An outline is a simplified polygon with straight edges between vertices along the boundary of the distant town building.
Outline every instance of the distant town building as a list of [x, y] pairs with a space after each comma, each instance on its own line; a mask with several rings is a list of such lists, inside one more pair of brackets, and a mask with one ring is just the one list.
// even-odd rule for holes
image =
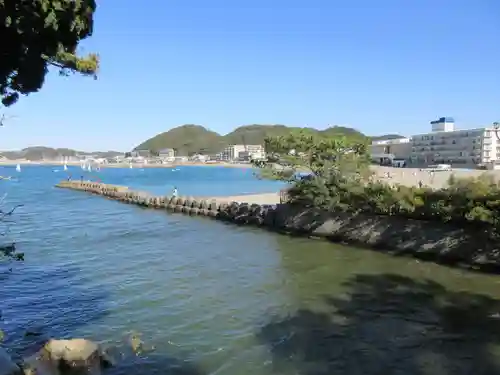
[[450, 164], [454, 166], [473, 168], [481, 167], [492, 168], [500, 168], [500, 132], [493, 126], [459, 130], [455, 129], [455, 120], [451, 117], [442, 117], [437, 120], [430, 122], [431, 132], [414, 135], [408, 138], [373, 141], [369, 147], [369, 151], [372, 161], [382, 164], [395, 165], [400, 165], [401, 161], [408, 161], [408, 165], [419, 166], [425, 166], [435, 164]]
[[158, 151], [158, 156], [161, 158], [171, 158], [175, 157], [175, 150], [172, 148], [166, 148]]
[[134, 150], [126, 154], [126, 157], [130, 157], [135, 158], [140, 157], [147, 158], [151, 157], [151, 153], [150, 150]]
[[382, 165], [392, 165], [395, 160], [399, 160], [409, 162], [412, 148], [411, 138], [401, 138], [397, 139], [393, 139], [373, 141], [369, 147], [369, 151], [372, 161], [373, 161]]
[[438, 120], [431, 122], [432, 128], [432, 132], [412, 136], [412, 150], [410, 158], [413, 164], [421, 165], [434, 164], [448, 164], [466, 166], [473, 166], [495, 164], [500, 160], [500, 142], [496, 135], [496, 130], [492, 127], [484, 127], [471, 129], [455, 130], [454, 121], [451, 117], [443, 117]]
[[431, 126], [432, 132], [450, 132], [455, 130], [455, 122], [453, 118], [451, 117], [442, 117], [438, 119], [438, 120], [430, 122]]
[[265, 158], [265, 151], [263, 145], [244, 145], [231, 145], [225, 148], [220, 156], [222, 160], [229, 161], [240, 160], [263, 159]]
[[195, 162], [202, 162], [202, 163], [208, 160], [209, 158], [207, 156], [199, 154], [194, 154], [190, 159]]

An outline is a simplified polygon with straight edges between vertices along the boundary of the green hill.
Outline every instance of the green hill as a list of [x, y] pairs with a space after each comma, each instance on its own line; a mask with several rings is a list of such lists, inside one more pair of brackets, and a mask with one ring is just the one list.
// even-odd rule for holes
[[225, 147], [231, 144], [264, 144], [265, 137], [286, 135], [295, 130], [306, 130], [314, 134], [331, 137], [334, 136], [343, 136], [359, 138], [361, 140], [368, 140], [368, 137], [355, 129], [346, 127], [336, 126], [323, 130], [319, 130], [311, 128], [288, 127], [284, 125], [261, 125], [257, 124], [242, 126], [225, 135], [221, 135], [205, 128], [203, 126], [190, 124], [177, 127], [170, 130], [159, 134], [145, 141], [136, 147], [135, 150], [153, 150], [157, 151], [161, 149], [168, 148], [176, 149], [178, 155], [190, 155], [195, 153], [214, 154], [220, 152]]
[[147, 140], [136, 147], [135, 150], [154, 150], [156, 151], [167, 148], [171, 148], [176, 149], [179, 155], [188, 155], [196, 152], [200, 152], [208, 154], [220, 152], [225, 145], [220, 135], [201, 126], [189, 124], [174, 128], [166, 132], [157, 135]]

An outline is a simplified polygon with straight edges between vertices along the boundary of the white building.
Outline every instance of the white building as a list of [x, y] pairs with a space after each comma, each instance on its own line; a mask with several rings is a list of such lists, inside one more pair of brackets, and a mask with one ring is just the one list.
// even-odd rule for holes
[[442, 164], [451, 164], [457, 166], [466, 166], [491, 165], [500, 159], [500, 142], [497, 137], [496, 130], [492, 127], [488, 127], [460, 130], [455, 130], [453, 118], [447, 117], [443, 117], [438, 120], [431, 122], [432, 128], [432, 132], [412, 136], [411, 163], [417, 165]]
[[401, 138], [397, 139], [393, 139], [373, 141], [369, 147], [369, 151], [372, 161], [381, 164], [392, 164], [395, 160], [399, 160], [409, 162], [412, 150], [412, 145], [411, 138]]
[[171, 158], [175, 157], [175, 150], [172, 148], [166, 148], [158, 151], [158, 156], [161, 158]]
[[206, 162], [208, 156], [200, 154], [194, 154], [190, 159], [195, 162], [202, 162], [202, 163]]
[[263, 145], [232, 145], [225, 148], [222, 153], [221, 158], [222, 160], [229, 161], [240, 159], [244, 160], [253, 159], [265, 159], [265, 151]]

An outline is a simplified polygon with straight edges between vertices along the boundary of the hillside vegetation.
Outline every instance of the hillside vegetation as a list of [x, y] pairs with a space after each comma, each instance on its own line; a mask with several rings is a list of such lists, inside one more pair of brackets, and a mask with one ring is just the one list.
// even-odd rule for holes
[[[215, 132], [209, 130], [202, 126], [189, 124], [177, 127], [165, 132], [159, 134], [143, 142], [134, 149], [139, 150], [152, 150], [156, 151], [166, 148], [172, 148], [177, 150], [178, 155], [190, 155], [195, 153], [212, 154], [218, 153], [225, 147], [232, 144], [264, 144], [266, 137], [286, 136], [295, 130], [302, 130], [318, 136], [330, 137], [342, 135], [352, 139], [363, 141], [369, 141], [371, 138], [352, 128], [336, 126], [323, 130], [319, 130], [311, 128], [290, 127], [283, 125], [260, 125], [256, 124], [243, 126], [237, 128], [226, 135], [221, 135]], [[391, 138], [395, 135], [389, 135]]]

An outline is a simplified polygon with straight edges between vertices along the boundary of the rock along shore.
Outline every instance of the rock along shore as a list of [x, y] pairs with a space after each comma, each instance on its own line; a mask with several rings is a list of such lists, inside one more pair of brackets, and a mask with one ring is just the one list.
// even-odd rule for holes
[[200, 199], [184, 197], [153, 196], [147, 193], [130, 190], [126, 187], [92, 182], [62, 181], [56, 187], [83, 191], [139, 206], [196, 216], [204, 216], [241, 225], [251, 225], [264, 228], [275, 232], [325, 238], [333, 241], [371, 248], [393, 254], [410, 255], [418, 258], [446, 264], [482, 270], [496, 273], [500, 271], [500, 243], [491, 239], [486, 228], [460, 227], [440, 222], [413, 220], [400, 217], [339, 212], [335, 213], [313, 208], [307, 208], [286, 204], [261, 204], [230, 201], [226, 198], [214, 199]]

